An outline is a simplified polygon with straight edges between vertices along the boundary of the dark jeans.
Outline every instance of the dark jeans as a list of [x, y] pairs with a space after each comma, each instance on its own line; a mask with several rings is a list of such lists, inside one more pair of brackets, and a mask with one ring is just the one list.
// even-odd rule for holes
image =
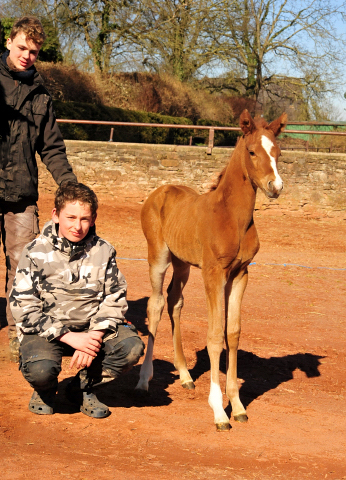
[[6, 297], [7, 303], [6, 310], [6, 314], [8, 326], [8, 334], [10, 338], [16, 336], [16, 327], [10, 310], [9, 299], [8, 299], [12, 286], [20, 256], [24, 247], [36, 237], [39, 232], [38, 208], [35, 202], [31, 200], [23, 200], [19, 202], [6, 202], [0, 199], [0, 221], [1, 235], [4, 253], [6, 258]]
[[[80, 387], [83, 389], [105, 381], [113, 380], [123, 373], [131, 369], [138, 361], [144, 352], [144, 344], [138, 335], [137, 331], [133, 325], [118, 325], [118, 336], [104, 341], [100, 350], [97, 356], [92, 362], [91, 366], [80, 371], [79, 374], [81, 381]], [[57, 388], [58, 382], [58, 376], [61, 371], [62, 356], [72, 356], [74, 352], [73, 348], [59, 341], [55, 340], [49, 342], [44, 338], [37, 335], [25, 335], [20, 346], [20, 369], [24, 377], [34, 389], [40, 391]]]

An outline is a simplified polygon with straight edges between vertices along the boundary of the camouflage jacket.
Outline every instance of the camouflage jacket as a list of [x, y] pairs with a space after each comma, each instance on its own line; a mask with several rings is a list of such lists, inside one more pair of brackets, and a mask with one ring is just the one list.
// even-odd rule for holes
[[27, 334], [36, 334], [50, 341], [69, 331], [81, 331], [106, 329], [117, 332], [117, 324], [124, 323], [124, 316], [127, 310], [126, 292], [127, 288], [126, 280], [117, 267], [114, 248], [107, 242], [96, 235], [95, 228], [91, 228], [86, 238], [75, 244], [64, 238], [59, 238], [56, 232], [58, 226], [52, 220], [45, 224], [41, 235], [25, 247], [20, 258], [10, 297], [11, 310], [16, 324], [19, 341]]

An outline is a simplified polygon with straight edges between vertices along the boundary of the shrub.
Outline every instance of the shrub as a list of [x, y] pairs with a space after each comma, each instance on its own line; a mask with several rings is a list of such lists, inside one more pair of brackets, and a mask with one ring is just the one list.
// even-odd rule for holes
[[189, 118], [195, 123], [202, 118], [209, 118], [224, 123], [229, 123], [233, 118], [233, 111], [231, 105], [223, 101], [222, 97], [217, 94], [212, 94], [202, 89], [189, 84], [183, 83], [166, 74], [161, 75], [145, 73], [122, 73], [120, 74], [106, 76], [100, 79], [98, 85], [102, 87], [102, 100], [104, 104], [111, 106], [116, 104], [124, 108], [144, 111], [177, 117]]
[[101, 98], [97, 92], [97, 88], [94, 75], [82, 72], [75, 67], [63, 64], [56, 64], [48, 62], [37, 62], [37, 69], [42, 77], [46, 86], [54, 100], [59, 100], [63, 102], [72, 102], [78, 99], [78, 101], [93, 104], [101, 104], [102, 102]]
[[58, 100], [66, 102], [74, 102], [77, 98], [79, 102], [101, 105], [164, 115], [188, 118], [195, 123], [200, 119], [206, 118], [226, 124], [233, 120], [233, 110], [230, 102], [226, 102], [222, 95], [210, 93], [197, 85], [182, 83], [171, 76], [137, 72], [132, 73], [104, 74], [100, 77], [94, 74], [82, 72], [75, 67], [70, 65], [38, 62], [37, 67], [44, 80], [46, 85], [54, 100]]
[[[143, 123], [191, 124], [229, 126], [234, 118], [231, 104], [218, 94], [212, 94], [200, 88], [185, 84], [169, 76], [146, 73], [126, 73], [97, 75], [82, 72], [73, 66], [58, 64], [38, 62], [37, 68], [53, 98], [57, 118]], [[146, 128], [114, 126], [113, 141], [120, 141], [154, 143], [187, 144], [194, 131], [182, 129]], [[109, 140], [111, 126], [68, 124], [60, 124], [63, 135], [68, 139], [95, 140]], [[237, 134], [231, 132], [216, 131], [215, 136], [215, 145], [234, 145]], [[208, 131], [199, 131], [202, 137], [207, 139]]]

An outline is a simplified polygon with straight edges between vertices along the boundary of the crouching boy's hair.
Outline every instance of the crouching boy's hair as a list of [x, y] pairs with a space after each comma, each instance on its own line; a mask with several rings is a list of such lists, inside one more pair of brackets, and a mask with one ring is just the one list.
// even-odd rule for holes
[[77, 201], [89, 205], [94, 220], [96, 217], [98, 206], [98, 200], [96, 194], [87, 186], [81, 183], [73, 182], [66, 182], [61, 185], [57, 190], [55, 196], [55, 207], [57, 215], [59, 215], [61, 210], [65, 207], [66, 203], [71, 202]]

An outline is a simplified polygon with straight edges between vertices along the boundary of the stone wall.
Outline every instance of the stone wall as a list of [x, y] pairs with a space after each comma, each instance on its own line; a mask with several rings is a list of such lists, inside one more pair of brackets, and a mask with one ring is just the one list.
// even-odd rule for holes
[[[210, 156], [206, 152], [206, 147], [163, 145], [133, 144], [101, 142], [71, 141], [67, 140], [66, 144], [69, 159], [79, 180], [94, 188], [98, 195], [108, 194], [143, 201], [152, 190], [163, 184], [173, 183], [191, 186], [201, 193], [205, 192], [213, 183], [230, 158], [233, 149], [215, 147]], [[278, 199], [268, 200], [260, 191], [257, 197], [256, 209], [276, 209], [305, 212], [308, 216], [317, 211], [330, 215], [346, 218], [346, 182], [345, 177], [346, 155], [335, 153], [317, 153], [294, 151], [284, 151], [280, 159], [278, 169], [284, 181], [284, 190]], [[39, 160], [40, 190], [55, 192], [56, 186], [43, 164]]]

